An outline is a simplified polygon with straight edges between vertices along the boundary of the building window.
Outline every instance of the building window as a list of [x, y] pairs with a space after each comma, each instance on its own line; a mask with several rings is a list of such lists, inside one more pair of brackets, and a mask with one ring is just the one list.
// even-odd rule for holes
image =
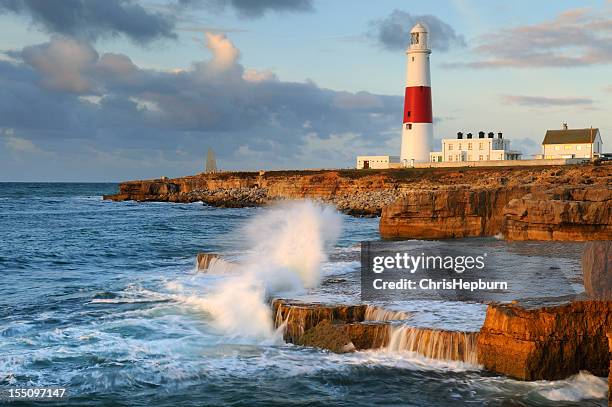
[[574, 147], [571, 145], [565, 145], [564, 148], [566, 150], [570, 150]]
[[468, 161], [472, 161], [472, 155], [468, 155]]
[[458, 144], [458, 149], [461, 150], [461, 143]]
[[560, 146], [559, 145], [555, 145], [554, 149], [557, 151], [561, 150], [560, 149]]
[[468, 143], [468, 150], [472, 150], [472, 143]]
[[412, 62], [416, 61], [415, 60], [414, 55], [412, 58]]
[[450, 159], [447, 161], [453, 161], [453, 156], [451, 155], [450, 154], [448, 158]]
[[479, 155], [479, 161], [482, 161], [483, 159], [483, 155]]
[[448, 150], [453, 150], [453, 144], [449, 144]]
[[582, 150], [582, 146], [581, 145], [577, 145], [576, 149], [578, 150]]
[[483, 143], [480, 142], [479, 145], [479, 150], [482, 150], [483, 148]]

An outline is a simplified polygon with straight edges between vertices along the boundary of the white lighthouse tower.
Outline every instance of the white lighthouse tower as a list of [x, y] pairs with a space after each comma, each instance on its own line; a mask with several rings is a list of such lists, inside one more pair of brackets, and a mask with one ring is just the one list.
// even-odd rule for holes
[[430, 60], [431, 49], [429, 48], [427, 27], [418, 22], [411, 30], [410, 45], [406, 52], [407, 56], [407, 67], [404, 112], [400, 158], [403, 166], [409, 166], [413, 163], [429, 161], [433, 137], [431, 86], [430, 73]]

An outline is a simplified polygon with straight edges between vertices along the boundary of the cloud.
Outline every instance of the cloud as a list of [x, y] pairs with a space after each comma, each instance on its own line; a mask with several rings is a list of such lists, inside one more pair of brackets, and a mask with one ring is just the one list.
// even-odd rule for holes
[[243, 79], [248, 82], [260, 82], [274, 80], [278, 79], [276, 75], [272, 71], [268, 70], [258, 70], [251, 68], [245, 70], [243, 75]]
[[502, 95], [501, 99], [504, 104], [511, 104], [524, 106], [539, 107], [575, 106], [591, 106], [594, 104], [594, 100], [589, 98], [567, 97], [559, 97], [555, 98], [551, 97], [516, 95]]
[[43, 153], [43, 151], [35, 145], [29, 140], [16, 136], [13, 129], [8, 129], [4, 130], [0, 129], [0, 135], [4, 142], [5, 147], [14, 152], [19, 153], [35, 153], [33, 154]]
[[408, 45], [410, 37], [410, 31], [417, 22], [421, 22], [426, 24], [430, 33], [430, 42], [432, 49], [443, 52], [455, 47], [465, 47], [466, 43], [465, 38], [461, 35], [457, 34], [451, 26], [437, 17], [432, 15], [413, 15], [407, 12], [395, 8], [390, 15], [383, 19], [377, 20], [371, 22], [373, 29], [368, 35], [375, 39], [380, 45], [389, 50], [405, 50]]
[[239, 52], [229, 40], [223, 34], [218, 34], [206, 33], [206, 43], [208, 48], [212, 51], [214, 58], [210, 63], [210, 67], [217, 72], [225, 71], [234, 66], [239, 57]]
[[338, 92], [334, 100], [334, 105], [340, 108], [347, 109], [366, 109], [379, 108], [383, 106], [383, 103], [378, 96], [367, 92], [359, 92], [355, 93], [347, 92]]
[[231, 8], [235, 10], [239, 16], [248, 18], [259, 17], [270, 11], [279, 12], [308, 12], [314, 9], [312, 0], [179, 0], [179, 3], [184, 5], [205, 4], [207, 7], [221, 9]]
[[78, 0], [45, 1], [37, 0], [0, 0], [0, 13], [14, 13], [29, 16], [33, 24], [47, 32], [71, 36], [89, 40], [93, 40], [102, 37], [123, 35], [139, 43], [144, 43], [161, 38], [175, 38], [174, 28], [175, 21], [173, 16], [149, 10], [135, 1], [129, 0], [108, 0], [100, 1]]
[[30, 65], [40, 73], [44, 85], [52, 89], [82, 93], [90, 90], [92, 84], [83, 76], [83, 72], [92, 66], [98, 60], [98, 53], [89, 44], [69, 38], [62, 39], [55, 38], [44, 44], [26, 47], [20, 53], [23, 61]]
[[[12, 61], [0, 61], [0, 122], [4, 128], [12, 128], [23, 138], [64, 158], [53, 166], [55, 171], [81, 161], [83, 156], [95, 151], [95, 157], [106, 157], [98, 161], [92, 160], [78, 176], [95, 173], [111, 179], [183, 174], [198, 171], [202, 155], [210, 145], [215, 149], [220, 165], [227, 169], [255, 169], [264, 164], [268, 168], [300, 168], [316, 166], [352, 166], [354, 160], [341, 150], [348, 144], [366, 154], [399, 141], [403, 98], [362, 92], [340, 92], [322, 88], [311, 82], [288, 82], [279, 80], [273, 73], [245, 68], [240, 61], [240, 52], [227, 37], [217, 34], [208, 34], [206, 43], [212, 53], [212, 59], [193, 62], [190, 67], [169, 71], [140, 68], [127, 55], [116, 53], [100, 53], [88, 43], [57, 36], [48, 42], [11, 52]], [[316, 146], [333, 149], [329, 154], [314, 154]], [[187, 154], [177, 157], [177, 147]], [[43, 164], [37, 162], [35, 168], [42, 168]], [[74, 169], [64, 170], [72, 176]], [[116, 156], [116, 163], [109, 159]]]
[[609, 14], [592, 12], [587, 9], [573, 9], [562, 13], [552, 20], [539, 23], [506, 28], [485, 34], [479, 38], [479, 45], [474, 48], [475, 53], [480, 55], [481, 59], [473, 62], [448, 64], [449, 67], [465, 66], [475, 68], [496, 68], [509, 67], [518, 68], [569, 67], [599, 65], [612, 63], [612, 18]]
[[186, 20], [194, 11], [201, 10], [214, 13], [233, 8], [240, 17], [258, 18], [270, 11], [279, 12], [304, 12], [313, 10], [312, 0], [169, 0], [163, 1], [153, 7], [139, 0], [0, 0], [0, 14], [11, 13], [28, 17], [33, 25], [48, 33], [74, 37], [82, 40], [93, 41], [99, 38], [123, 36], [139, 44], [146, 44], [156, 40], [177, 38], [177, 22]]
[[612, 85], [609, 85], [604, 87], [604, 91], [609, 92], [611, 92], [612, 94]]

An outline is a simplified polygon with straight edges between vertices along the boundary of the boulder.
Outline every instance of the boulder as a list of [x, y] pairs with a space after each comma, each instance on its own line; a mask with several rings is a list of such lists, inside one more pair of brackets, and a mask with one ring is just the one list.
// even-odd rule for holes
[[612, 241], [594, 241], [586, 243], [582, 259], [582, 268], [586, 295], [593, 299], [612, 300]]
[[514, 304], [506, 305], [489, 305], [484, 324], [479, 333], [477, 345], [478, 360], [486, 369], [507, 375], [520, 380], [555, 380], [565, 378], [582, 370], [586, 370], [597, 376], [607, 376], [609, 369], [609, 349], [606, 333], [612, 331], [612, 301], [578, 301], [566, 305], [529, 309]]

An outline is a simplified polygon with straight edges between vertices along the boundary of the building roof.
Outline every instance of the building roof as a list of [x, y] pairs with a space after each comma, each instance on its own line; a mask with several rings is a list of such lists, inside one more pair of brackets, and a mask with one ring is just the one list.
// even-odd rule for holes
[[580, 143], [592, 143], [597, 136], [599, 129], [597, 128], [590, 129], [589, 127], [584, 129], [548, 130], [547, 131], [542, 144], [557, 144]]

